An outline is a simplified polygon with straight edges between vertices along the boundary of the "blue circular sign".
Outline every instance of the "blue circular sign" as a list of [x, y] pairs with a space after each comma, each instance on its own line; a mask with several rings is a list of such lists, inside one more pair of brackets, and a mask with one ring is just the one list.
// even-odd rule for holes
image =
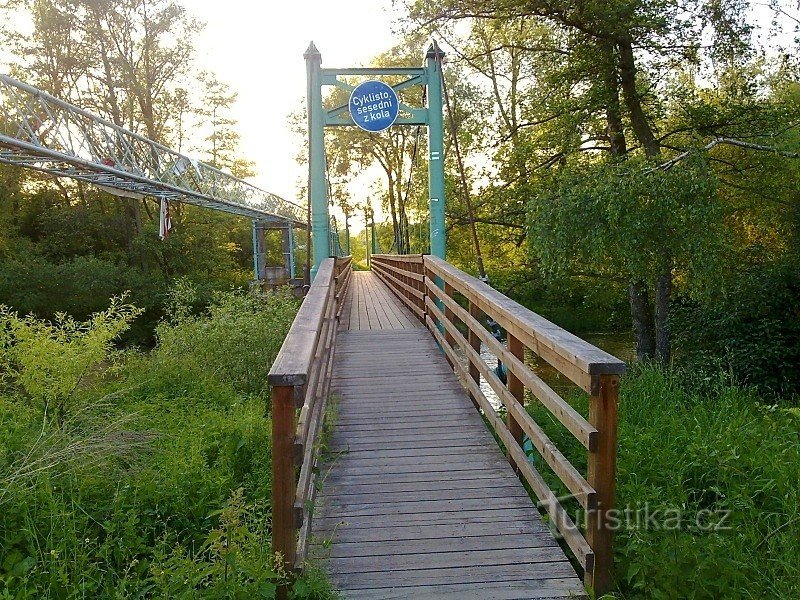
[[373, 80], [361, 83], [352, 91], [349, 102], [349, 108], [350, 114], [355, 124], [362, 129], [371, 132], [380, 132], [390, 127], [398, 117], [399, 109], [399, 100], [396, 92], [388, 85], [380, 81]]

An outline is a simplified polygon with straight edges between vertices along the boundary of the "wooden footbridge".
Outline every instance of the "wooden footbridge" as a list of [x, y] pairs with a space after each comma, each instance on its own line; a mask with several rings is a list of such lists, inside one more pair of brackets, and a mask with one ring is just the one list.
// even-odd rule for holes
[[[624, 363], [558, 327], [440, 259], [430, 256], [374, 255], [371, 272], [352, 272], [349, 257], [324, 260], [271, 371], [273, 434], [273, 545], [289, 569], [302, 569], [310, 559], [325, 568], [344, 598], [584, 598], [585, 585], [601, 592], [609, 589], [612, 560], [612, 532], [608, 522], [614, 501], [617, 391]], [[525, 402], [539, 402], [586, 447], [588, 470], [583, 476], [556, 447], [524, 408]], [[590, 410], [585, 419], [526, 365], [526, 352], [540, 357], [590, 395]], [[559, 478], [586, 517], [576, 525], [538, 470], [545, 470]], [[507, 383], [481, 357], [482, 346], [506, 365]], [[505, 341], [498, 341], [484, 325], [490, 317], [505, 331]], [[483, 392], [489, 386], [502, 404], [503, 418]], [[522, 440], [528, 438], [537, 452], [533, 463], [522, 449]]]
[[[169, 202], [182, 202], [253, 218], [255, 279], [266, 278], [264, 229], [282, 230], [286, 276], [294, 276], [293, 227], [310, 228], [313, 239], [313, 282], [272, 369], [273, 547], [289, 571], [302, 569], [308, 560], [319, 560], [346, 598], [565, 598], [585, 595], [583, 584], [604, 593], [611, 585], [617, 394], [624, 363], [558, 327], [445, 262], [445, 186], [443, 126], [443, 51], [433, 42], [421, 67], [322, 69], [320, 53], [312, 43], [307, 50], [309, 141], [309, 214], [306, 209], [7, 76], [0, 75], [0, 103], [4, 109], [0, 132], [0, 162], [94, 184], [123, 198], [153, 197], [159, 201], [166, 234]], [[350, 258], [324, 258], [339, 253], [339, 236], [328, 212], [324, 127], [353, 126], [363, 111], [324, 105], [322, 88], [334, 86], [351, 95], [353, 77], [390, 78], [382, 87], [397, 113], [380, 128], [401, 125], [427, 128], [430, 255], [373, 255], [371, 272], [353, 272]], [[539, 403], [587, 449], [585, 474], [574, 467], [524, 408], [527, 402]], [[535, 355], [590, 395], [588, 416], [580, 415], [528, 366], [527, 358]], [[558, 479], [569, 494], [567, 508], [585, 516], [576, 523], [547, 482]], [[407, 106], [396, 92], [422, 86], [423, 105]], [[484, 359], [483, 348], [504, 364], [505, 370], [496, 372]], [[496, 338], [485, 326], [490, 322], [506, 332]], [[325, 424], [334, 404], [336, 418]], [[522, 447], [532, 446], [533, 462]]]

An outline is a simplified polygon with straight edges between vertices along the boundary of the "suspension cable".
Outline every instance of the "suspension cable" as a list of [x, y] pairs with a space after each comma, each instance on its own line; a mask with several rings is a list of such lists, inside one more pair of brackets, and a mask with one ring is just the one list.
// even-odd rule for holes
[[476, 254], [476, 258], [479, 275], [482, 281], [488, 282], [488, 278], [484, 266], [480, 243], [478, 237], [474, 210], [469, 191], [457, 133], [457, 129], [454, 116], [454, 109], [450, 104], [449, 94], [444, 74], [443, 68], [441, 68], [441, 58], [439, 58], [440, 66], [441, 81], [445, 104], [447, 109], [450, 127], [455, 152], [460, 175], [461, 186], [468, 212], [470, 225], [471, 233]]
[[417, 161], [419, 143], [421, 131], [421, 126], [417, 125], [411, 163], [406, 184], [405, 194], [400, 207], [401, 213], [400, 217], [401, 229], [401, 237], [403, 244], [403, 248], [401, 252], [398, 248], [398, 254], [405, 254], [410, 253], [410, 244], [410, 236], [406, 244], [406, 238], [408, 235], [408, 221], [406, 212], [406, 208], [410, 193], [412, 181], [412, 177], [416, 167]]

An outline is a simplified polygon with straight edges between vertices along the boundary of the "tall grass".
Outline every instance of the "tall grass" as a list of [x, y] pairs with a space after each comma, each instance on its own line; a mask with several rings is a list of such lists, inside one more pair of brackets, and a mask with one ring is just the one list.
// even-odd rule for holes
[[[617, 596], [627, 599], [717, 599], [721, 598], [800, 599], [800, 423], [796, 409], [767, 405], [753, 390], [731, 385], [724, 376], [693, 380], [689, 373], [665, 371], [655, 367], [637, 368], [623, 379], [619, 408], [619, 436], [617, 505], [629, 511], [616, 535]], [[585, 469], [585, 450], [534, 404], [529, 408], [555, 442], [579, 468]], [[587, 398], [576, 394], [571, 401], [586, 415]]]
[[[5, 491], [0, 510], [0, 597], [14, 598], [270, 598], [286, 574], [275, 567], [270, 551], [270, 432], [266, 375], [298, 308], [297, 302], [286, 292], [257, 297], [237, 294], [221, 294], [204, 314], [192, 315], [180, 297], [174, 299], [170, 318], [157, 328], [158, 346], [149, 354], [129, 353], [104, 372], [96, 372], [75, 393], [74, 405], [85, 407], [68, 417], [67, 426], [43, 425], [43, 411], [10, 379], [0, 391], [0, 484]], [[49, 456], [96, 437], [98, 431], [109, 439], [135, 441], [135, 452], [118, 452], [112, 443], [102, 452], [94, 446], [93, 458], [102, 453], [102, 460], [49, 461], [48, 467], [20, 477], [17, 466], [38, 444], [45, 449], [34, 456]], [[299, 583], [295, 597], [329, 597], [325, 579], [315, 578]]]

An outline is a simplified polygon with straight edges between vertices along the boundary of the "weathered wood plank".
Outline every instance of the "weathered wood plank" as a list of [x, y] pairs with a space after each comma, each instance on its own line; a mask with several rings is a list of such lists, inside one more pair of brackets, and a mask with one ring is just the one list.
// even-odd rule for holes
[[424, 485], [433, 481], [457, 481], [481, 479], [491, 479], [497, 477], [497, 473], [492, 469], [488, 467], [484, 469], [468, 469], [464, 471], [436, 471], [400, 473], [385, 473], [346, 475], [339, 472], [330, 472], [323, 483], [332, 487], [338, 485], [343, 486], [377, 484], [390, 482], [399, 483], [417, 483]]
[[[493, 590], [503, 591], [507, 582], [521, 582], [550, 581], [568, 578], [569, 563], [546, 563], [547, 570], [532, 568], [536, 565], [520, 565], [515, 568], [510, 565], [477, 566], [466, 568], [440, 569], [422, 569], [413, 573], [402, 571], [372, 572], [357, 576], [343, 575], [335, 577], [334, 581], [349, 595], [352, 590], [367, 590], [372, 593], [393, 588], [400, 590], [411, 587], [421, 587], [428, 590], [427, 595], [413, 596], [404, 591], [405, 597], [439, 598], [438, 591], [443, 585], [470, 585], [485, 584], [478, 595], [467, 596], [473, 598], [495, 598]], [[585, 598], [584, 594], [572, 587], [573, 593], [569, 593], [570, 588], [562, 582], [556, 593], [546, 598]], [[527, 598], [527, 596], [512, 596], [512, 598]]]
[[[416, 427], [404, 427], [403, 423], [399, 423], [395, 426], [390, 423], [383, 423], [380, 428], [376, 426], [372, 427], [348, 428], [348, 436], [356, 436], [362, 438], [366, 437], [389, 436], [396, 434], [400, 434], [406, 436], [415, 433], [433, 438], [440, 429], [433, 425], [427, 423]], [[401, 419], [403, 415], [399, 415], [394, 418]], [[464, 436], [468, 435], [465, 431]]]
[[[498, 573], [498, 578], [503, 580], [503, 585], [498, 585], [497, 579], [487, 582], [476, 582], [434, 585], [421, 585], [397, 587], [387, 587], [364, 589], [342, 589], [344, 597], [348, 600], [394, 600], [412, 598], [435, 598], [439, 600], [484, 600], [488, 598], [495, 600], [518, 600], [523, 598], [531, 600], [561, 598], [585, 598], [584, 592], [574, 588], [574, 582], [569, 578], [525, 579], [521, 581], [509, 580], [507, 573]], [[487, 578], [492, 576], [487, 573]]]
[[446, 500], [398, 502], [390, 504], [375, 503], [359, 504], [348, 504], [346, 498], [339, 498], [341, 504], [335, 508], [337, 513], [319, 512], [330, 518], [337, 517], [345, 521], [354, 520], [359, 517], [382, 516], [387, 517], [406, 518], [405, 515], [416, 517], [427, 514], [431, 514], [437, 517], [447, 513], [462, 514], [468, 511], [481, 511], [489, 509], [501, 510], [512, 509], [527, 510], [530, 506], [530, 499], [514, 498], [507, 498]]
[[402, 503], [427, 502], [441, 502], [475, 500], [485, 499], [492, 502], [501, 494], [508, 498], [517, 498], [528, 504], [529, 498], [522, 487], [516, 483], [511, 481], [498, 485], [492, 482], [492, 486], [435, 490], [420, 490], [393, 492], [377, 491], [370, 493], [361, 491], [354, 493], [338, 493], [337, 495], [342, 507], [353, 505], [390, 505], [394, 507]]
[[[540, 520], [539, 514], [527, 509], [489, 508], [453, 513], [436, 513], [404, 514], [401, 521], [410, 526], [429, 526], [437, 524], [460, 523], [500, 523], [510, 521]], [[321, 512], [319, 516], [314, 518], [314, 530], [321, 534], [348, 529], [373, 529], [385, 527], [388, 522], [397, 522], [387, 519], [387, 515], [373, 515], [356, 518], [330, 517]]]
[[401, 302], [389, 290], [386, 286], [373, 272], [353, 272], [350, 293], [350, 315], [348, 321], [349, 330], [363, 332], [379, 330], [381, 331], [424, 330], [423, 326]]
[[334, 536], [335, 544], [327, 551], [321, 551], [319, 556], [327, 558], [351, 558], [389, 556], [402, 556], [412, 554], [442, 554], [454, 552], [476, 552], [492, 550], [523, 550], [531, 548], [552, 547], [552, 537], [547, 531], [537, 535], [525, 534], [513, 534], [474, 536], [445, 536], [433, 539], [418, 539], [397, 541], [359, 542], [345, 542]]
[[[377, 551], [373, 545], [380, 544], [400, 544], [408, 540], [447, 540], [455, 538], [465, 540], [474, 537], [518, 536], [522, 535], [546, 539], [552, 545], [552, 536], [546, 526], [540, 521], [518, 521], [514, 522], [486, 520], [482, 522], [464, 523], [466, 522], [438, 523], [425, 525], [405, 524], [393, 524], [387, 527], [371, 528], [338, 528], [332, 536], [332, 540], [337, 544], [363, 544], [373, 552]], [[450, 549], [459, 547], [453, 544]]]
[[515, 476], [491, 477], [489, 481], [485, 479], [466, 476], [461, 478], [449, 479], [440, 479], [432, 481], [389, 482], [371, 483], [361, 483], [351, 482], [347, 484], [337, 484], [326, 482], [325, 491], [328, 496], [339, 496], [355, 494], [390, 494], [395, 492], [412, 493], [427, 491], [450, 490], [462, 492], [473, 489], [489, 490], [494, 489], [498, 486], [509, 486], [518, 485], [518, 481]]
[[379, 409], [382, 415], [391, 414], [400, 419], [402, 413], [411, 414], [419, 414], [438, 415], [446, 413], [459, 413], [469, 406], [461, 399], [450, 399], [445, 395], [427, 397], [421, 402], [410, 399], [396, 399], [391, 402], [370, 400], [366, 401], [348, 400], [342, 400], [338, 405], [338, 415], [341, 420], [349, 416], [363, 416], [369, 418], [374, 417], [370, 412]]
[[347, 450], [351, 453], [363, 451], [370, 451], [388, 448], [396, 449], [411, 448], [423, 448], [438, 449], [439, 453], [445, 449], [460, 448], [474, 446], [484, 446], [493, 443], [491, 436], [478, 436], [470, 439], [469, 443], [465, 442], [462, 433], [447, 434], [453, 437], [440, 437], [432, 438], [425, 436], [420, 436], [386, 440], [381, 437], [372, 436], [365, 438], [350, 439], [339, 437], [333, 437], [327, 446], [337, 451]]
[[483, 564], [504, 565], [526, 564], [534, 566], [531, 570], [542, 569], [542, 563], [565, 562], [563, 553], [556, 547], [507, 550], [459, 551], [435, 555], [427, 554], [413, 554], [409, 555], [342, 558], [331, 558], [326, 561], [331, 571], [340, 576], [351, 573], [364, 575], [369, 572], [392, 571], [418, 571], [424, 569], [468, 568]]

